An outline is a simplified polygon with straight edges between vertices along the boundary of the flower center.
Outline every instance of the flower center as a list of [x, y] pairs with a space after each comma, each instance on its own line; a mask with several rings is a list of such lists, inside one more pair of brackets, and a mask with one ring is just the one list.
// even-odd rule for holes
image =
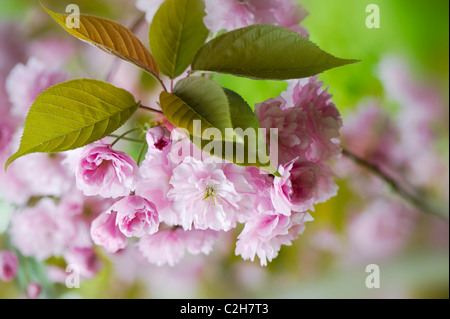
[[168, 144], [168, 143], [165, 139], [161, 138], [158, 142], [154, 144], [155, 148], [159, 150], [163, 150]]
[[216, 196], [216, 190], [214, 186], [207, 186], [205, 190], [203, 200], [211, 199], [211, 200], [214, 205], [214, 199]]

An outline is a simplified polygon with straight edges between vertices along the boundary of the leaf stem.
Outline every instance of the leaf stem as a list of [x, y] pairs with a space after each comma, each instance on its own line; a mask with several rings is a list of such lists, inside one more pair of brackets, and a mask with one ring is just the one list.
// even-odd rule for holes
[[424, 212], [439, 218], [449, 223], [448, 216], [444, 214], [437, 210], [428, 203], [421, 198], [411, 193], [403, 188], [395, 179], [388, 175], [384, 172], [376, 165], [360, 157], [347, 149], [343, 148], [342, 153], [343, 155], [352, 160], [359, 165], [367, 169], [388, 184], [396, 193], [409, 202]]
[[[137, 139], [125, 137], [121, 137], [121, 139], [132, 142], [140, 143], [144, 143], [146, 141]], [[118, 135], [110, 134], [110, 135], [107, 136], [111, 137], [119, 137]]]
[[143, 143], [141, 147], [139, 155], [138, 154], [137, 164], [140, 165], [143, 154], [146, 147], [147, 146], [146, 143]]
[[156, 78], [159, 82], [164, 90], [164, 91], [168, 92], [168, 91], [164, 83], [161, 78], [157, 75], [155, 75]]
[[161, 110], [155, 109], [154, 108], [142, 105], [138, 106], [141, 108], [149, 111], [158, 113], [163, 114], [163, 112]]
[[[113, 147], [120, 139], [133, 140], [129, 138], [124, 137], [127, 135], [132, 132], [140, 130], [138, 128], [134, 128], [134, 129], [129, 130], [124, 133], [123, 134], [119, 136], [115, 135], [110, 135], [108, 136], [115, 137], [117, 138], [111, 143], [111, 147]], [[137, 139], [136, 141], [138, 141]]]

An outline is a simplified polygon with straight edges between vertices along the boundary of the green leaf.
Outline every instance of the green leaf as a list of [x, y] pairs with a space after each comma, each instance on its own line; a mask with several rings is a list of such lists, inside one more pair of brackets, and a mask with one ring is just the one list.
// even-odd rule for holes
[[[230, 114], [233, 128], [237, 134], [244, 134], [239, 136], [239, 141], [224, 141], [222, 145], [222, 150], [229, 148], [234, 150], [231, 157], [225, 152], [220, 156], [226, 160], [241, 166], [254, 166], [265, 170], [274, 174], [279, 175], [275, 167], [270, 163], [268, 150], [266, 145], [265, 136], [259, 132], [260, 124], [258, 119], [249, 105], [239, 94], [231, 90], [224, 88], [224, 91], [228, 99], [230, 108]], [[200, 140], [190, 139], [199, 148], [204, 149], [211, 140]], [[255, 133], [254, 142], [250, 142], [249, 137], [244, 135], [253, 132]], [[260, 162], [261, 158], [268, 158], [264, 162]], [[258, 147], [263, 145], [262, 150]], [[212, 151], [210, 154], [215, 155]], [[237, 130], [242, 129], [242, 131]]]
[[252, 109], [244, 99], [237, 93], [229, 89], [225, 88], [223, 89], [226, 94], [229, 102], [230, 108], [230, 114], [232, 122], [233, 128], [240, 128], [245, 129], [250, 127], [256, 129], [260, 128], [259, 120]]
[[317, 45], [293, 31], [280, 26], [258, 24], [246, 27], [225, 33], [207, 43], [198, 51], [192, 63], [192, 71], [209, 71], [247, 77], [257, 79], [265, 79], [282, 80], [303, 78], [317, 74], [329, 69], [356, 62], [358, 61], [338, 58], [320, 49]]
[[[221, 133], [225, 134], [225, 129], [232, 127], [228, 100], [223, 90], [217, 83], [212, 80], [201, 77], [188, 77], [177, 82], [175, 87], [173, 93], [161, 92], [160, 99], [161, 109], [169, 121], [176, 126], [187, 130], [191, 135], [200, 137], [207, 128], [215, 128], [219, 129]], [[201, 131], [194, 131], [194, 120], [199, 120], [201, 125]]]
[[[261, 164], [257, 145], [265, 145], [261, 151], [262, 155], [268, 155], [264, 136], [258, 134], [259, 122], [256, 116], [248, 104], [237, 93], [221, 87], [214, 81], [201, 77], [189, 77], [178, 82], [173, 93], [161, 92], [160, 97], [160, 105], [165, 115], [171, 123], [178, 127], [186, 129], [189, 133], [191, 141], [198, 147], [206, 152], [231, 162], [244, 166], [256, 166], [276, 174], [276, 169], [269, 162]], [[212, 136], [207, 136], [205, 131], [209, 128], [216, 128], [220, 133], [220, 139], [221, 153], [217, 154], [215, 148], [209, 148], [216, 137]], [[252, 132], [245, 132], [249, 128], [255, 132], [254, 144], [250, 143], [247, 134]], [[201, 129], [194, 127], [194, 120], [200, 121]], [[226, 148], [234, 151], [231, 155], [225, 152]], [[241, 128], [243, 132], [235, 131], [232, 131], [237, 128]], [[238, 149], [240, 156], [236, 156]], [[247, 159], [255, 159], [250, 161]]]
[[190, 64], [195, 54], [205, 42], [209, 32], [202, 21], [205, 14], [204, 8], [204, 4], [202, 0], [166, 0], [159, 8], [152, 21], [149, 34], [150, 47], [162, 73], [173, 79], [182, 74]]
[[19, 150], [9, 158], [5, 166], [5, 170], [16, 159], [27, 154], [38, 152], [54, 153], [78, 148], [99, 140], [117, 129], [125, 123], [137, 109], [139, 105], [130, 93], [105, 82], [87, 79], [77, 79], [55, 85], [44, 91], [36, 98], [29, 111], [27, 116]]
[[159, 78], [159, 69], [157, 64], [150, 52], [134, 34], [127, 28], [113, 21], [93, 16], [80, 14], [79, 24], [79, 28], [74, 27], [70, 27], [66, 24], [67, 14], [58, 14], [53, 12], [46, 8], [41, 4], [43, 8], [47, 11], [52, 18], [61, 25], [64, 29], [77, 38], [95, 46], [108, 53], [134, 64], [139, 67], [145, 70], [157, 78]]

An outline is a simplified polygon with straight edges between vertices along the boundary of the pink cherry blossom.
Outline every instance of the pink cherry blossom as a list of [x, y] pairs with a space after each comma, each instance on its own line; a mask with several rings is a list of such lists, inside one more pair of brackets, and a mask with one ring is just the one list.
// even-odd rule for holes
[[60, 71], [55, 69], [50, 68], [35, 58], [30, 58], [26, 65], [22, 64], [19, 64], [14, 67], [7, 79], [6, 86], [12, 106], [11, 112], [15, 116], [24, 119], [35, 98], [44, 90], [56, 84], [67, 80], [68, 76]]
[[283, 177], [275, 177], [274, 182], [274, 186], [271, 191], [271, 196], [272, 202], [276, 210], [280, 213], [289, 216], [292, 210], [298, 212], [309, 210], [313, 210], [313, 205], [317, 203], [323, 202], [336, 195], [338, 187], [334, 182], [332, 178], [332, 174], [331, 170], [324, 166], [322, 167], [312, 162], [298, 158], [281, 167], [280, 165], [279, 172]]
[[216, 32], [224, 29], [228, 31], [239, 28], [255, 24], [271, 24], [283, 26], [298, 32], [304, 36], [308, 36], [306, 29], [298, 25], [305, 18], [307, 14], [306, 10], [293, 0], [246, 0], [242, 1], [238, 0], [205, 0], [206, 10], [206, 15], [204, 19], [205, 24], [209, 30]]
[[241, 255], [244, 260], [250, 259], [252, 262], [257, 254], [259, 258], [262, 266], [266, 266], [268, 262], [277, 257], [279, 251], [282, 245], [291, 245], [291, 241], [297, 238], [297, 236], [303, 232], [305, 227], [304, 223], [313, 219], [308, 213], [301, 212], [294, 213], [290, 216], [275, 214], [272, 212], [264, 212], [256, 215], [246, 223], [244, 229], [238, 237], [235, 251], [236, 255]]
[[113, 150], [111, 146], [100, 142], [97, 142], [84, 147], [80, 157], [76, 171], [76, 185], [86, 196], [99, 195], [106, 198], [124, 196], [128, 195], [135, 187], [138, 177], [137, 172], [138, 168], [132, 157], [123, 152]]
[[[25, 157], [20, 158], [13, 162], [8, 168], [6, 175], [14, 175], [27, 187], [24, 191], [33, 196], [50, 196], [61, 197], [74, 187], [75, 182], [73, 178], [62, 164], [64, 157], [60, 154], [34, 153], [36, 154], [30, 154]], [[22, 172], [28, 172], [25, 174]]]
[[[170, 183], [174, 187], [168, 191], [168, 198], [173, 201], [173, 209], [178, 212], [183, 228], [187, 230], [193, 226], [198, 229], [228, 230], [235, 227], [237, 221], [242, 220], [247, 215], [252, 213], [252, 205], [245, 194], [250, 194], [253, 190], [251, 185], [248, 182], [251, 176], [243, 168], [230, 164], [207, 163], [198, 161], [192, 158], [188, 157], [178, 166], [174, 170]], [[241, 178], [237, 178], [235, 174], [241, 174]]]
[[27, 287], [27, 298], [32, 299], [37, 299], [39, 296], [42, 290], [42, 286], [34, 282], [30, 282]]
[[149, 147], [149, 152], [161, 152], [170, 150], [171, 144], [172, 144], [170, 131], [166, 128], [162, 126], [156, 126], [150, 129], [149, 129], [146, 135], [146, 140]]
[[140, 239], [138, 246], [140, 251], [147, 260], [149, 262], [160, 266], [166, 264], [173, 266], [179, 262], [185, 256], [185, 250], [192, 254], [200, 254], [198, 253], [209, 254], [212, 248], [212, 246], [219, 233], [209, 230], [200, 230], [194, 229], [189, 231], [185, 231], [179, 227], [173, 230], [163, 230], [151, 235], [148, 235]]
[[92, 278], [97, 274], [101, 267], [101, 264], [99, 259], [95, 252], [92, 248], [82, 248], [76, 247], [72, 249], [65, 253], [65, 259], [68, 264], [74, 264], [78, 266], [80, 270], [80, 275], [84, 278], [88, 279]]
[[93, 242], [97, 245], [103, 246], [107, 252], [114, 253], [127, 246], [127, 240], [125, 235], [121, 232], [119, 228], [116, 224], [117, 213], [113, 211], [101, 214], [92, 222], [90, 231]]
[[348, 232], [350, 241], [350, 246], [352, 258], [363, 261], [384, 258], [392, 256], [406, 246], [414, 230], [417, 212], [402, 203], [384, 199], [380, 199], [371, 203], [359, 213], [355, 215], [350, 224]]
[[285, 92], [280, 95], [287, 102], [282, 105], [282, 109], [299, 108], [303, 109], [307, 113], [306, 128], [312, 140], [309, 151], [306, 153], [308, 160], [317, 162], [331, 159], [339, 156], [341, 151], [339, 144], [340, 129], [342, 125], [342, 120], [339, 112], [334, 104], [331, 100], [331, 95], [325, 90], [320, 87], [324, 84], [319, 81], [317, 76], [308, 78], [292, 81]]
[[108, 215], [113, 212], [117, 212], [116, 224], [124, 235], [128, 237], [141, 237], [147, 234], [152, 234], [158, 231], [159, 221], [158, 213], [154, 204], [139, 196], [134, 195], [130, 195], [116, 202], [107, 212]]
[[278, 129], [278, 163], [285, 164], [299, 156], [304, 156], [309, 148], [311, 143], [311, 138], [306, 124], [307, 116], [306, 112], [300, 108], [296, 108], [282, 109], [282, 105], [287, 104], [282, 97], [277, 97], [255, 105], [255, 112], [260, 122], [261, 127], [266, 129], [267, 134], [266, 141], [269, 141], [270, 128]]
[[[62, 164], [63, 157], [59, 154], [53, 154], [35, 153], [18, 159], [9, 166], [7, 172], [0, 172], [0, 191], [6, 201], [19, 205], [23, 205], [32, 196], [53, 196], [58, 197], [62, 196], [73, 187], [74, 181], [69, 172]], [[18, 149], [22, 130], [17, 130], [13, 136], [9, 125], [5, 125], [3, 130], [0, 125], [1, 135], [0, 138], [0, 143], [5, 142], [4, 149], [0, 149], [0, 162], [4, 165], [8, 157]]]
[[13, 280], [16, 276], [18, 269], [19, 264], [18, 261], [17, 255], [14, 253], [9, 251], [3, 250], [4, 251], [0, 251], [0, 280], [7, 282]]
[[88, 245], [85, 240], [81, 240], [83, 232], [83, 228], [86, 224], [76, 216], [72, 215], [65, 210], [65, 205], [58, 206], [53, 199], [47, 198], [42, 198], [35, 206], [25, 208], [13, 214], [9, 231], [13, 245], [25, 256], [33, 256], [39, 260], [44, 260], [52, 256], [62, 256], [66, 249], [74, 244]]
[[[382, 110], [381, 106], [377, 101], [371, 100], [360, 104], [354, 112], [346, 118], [346, 123], [342, 131], [342, 140], [347, 149], [358, 156], [365, 159], [370, 159], [370, 162], [378, 166], [384, 172], [392, 176], [394, 176], [408, 166], [409, 159], [405, 154], [403, 149], [400, 145], [399, 129], [396, 123], [395, 119]], [[340, 164], [343, 171], [350, 174], [355, 173], [359, 173], [353, 164], [346, 168], [343, 160]], [[353, 180], [357, 182], [357, 177]]]

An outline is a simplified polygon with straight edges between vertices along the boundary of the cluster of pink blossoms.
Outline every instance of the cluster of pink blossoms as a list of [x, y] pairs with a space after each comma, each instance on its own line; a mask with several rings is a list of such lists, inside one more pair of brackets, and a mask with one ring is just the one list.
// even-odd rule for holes
[[236, 254], [251, 260], [258, 256], [263, 266], [276, 257], [282, 245], [289, 245], [304, 229], [304, 223], [313, 219], [307, 211], [312, 211], [316, 203], [325, 201], [336, 194], [337, 187], [333, 180], [334, 175], [328, 162], [340, 155], [338, 139], [341, 119], [327, 92], [321, 88], [322, 83], [314, 77], [300, 81], [293, 81], [281, 96], [256, 105], [256, 113], [264, 129], [277, 128], [281, 144], [279, 150], [280, 158], [279, 177], [268, 175], [253, 167], [243, 167], [227, 162], [201, 161], [208, 155], [179, 151], [194, 148], [188, 138], [180, 138], [163, 126], [156, 126], [147, 131], [146, 137], [148, 152], [139, 167], [130, 156], [101, 141], [87, 146], [77, 155], [76, 168], [76, 185], [86, 195], [113, 198], [117, 201], [92, 222], [90, 232], [94, 243], [102, 246], [111, 254], [135, 243], [150, 263], [175, 265], [184, 255], [186, 250], [192, 254], [209, 253], [220, 232], [225, 232], [235, 228], [238, 223], [245, 223], [244, 228], [236, 243]]
[[[151, 128], [146, 134], [148, 151], [143, 162], [139, 166], [131, 156], [112, 147], [108, 137], [81, 149], [59, 154], [35, 154], [19, 159], [9, 166], [8, 173], [0, 173], [0, 191], [2, 199], [15, 208], [8, 231], [13, 246], [24, 256], [31, 256], [43, 261], [53, 256], [62, 257], [67, 264], [74, 263], [80, 266], [82, 278], [90, 278], [99, 270], [100, 264], [93, 245], [102, 246], [110, 255], [135, 247], [149, 262], [158, 265], [175, 265], [187, 254], [209, 254], [221, 232], [228, 232], [240, 224], [245, 225], [237, 238], [235, 253], [253, 261], [257, 255], [263, 266], [277, 256], [282, 245], [288, 245], [302, 233], [316, 203], [324, 202], [338, 191], [328, 162], [340, 156], [339, 131], [342, 124], [339, 113], [316, 77], [293, 81], [281, 96], [256, 105], [255, 110], [262, 128], [277, 128], [279, 144], [278, 157], [280, 178], [265, 174], [253, 167], [243, 167], [227, 162], [211, 162], [201, 161], [208, 155], [195, 152], [185, 154], [179, 150], [195, 148], [186, 137], [174, 137], [176, 130], [163, 117], [159, 122], [169, 124]], [[20, 125], [32, 102], [40, 92], [53, 85], [68, 79], [68, 75], [48, 66], [49, 54], [25, 60], [17, 55], [8, 56], [1, 69], [7, 92], [1, 97], [0, 144], [0, 162], [4, 164], [7, 158], [17, 149], [22, 129]], [[307, 12], [293, 0], [254, 1], [206, 1], [205, 23], [211, 31], [228, 30], [258, 23], [269, 23], [287, 27], [307, 36], [306, 30], [299, 25]], [[149, 21], [162, 0], [137, 1], [137, 7], [144, 6]], [[64, 269], [49, 265], [49, 277], [55, 281], [64, 281]]]
[[[195, 148], [187, 138], [177, 137], [172, 126], [155, 126], [146, 133], [148, 151], [143, 162], [139, 165], [126, 153], [113, 149], [106, 138], [81, 149], [60, 154], [33, 154], [12, 164], [7, 174], [0, 174], [3, 200], [22, 208], [13, 214], [9, 231], [12, 243], [23, 255], [45, 260], [53, 256], [61, 256], [69, 263], [74, 262], [81, 266], [83, 278], [91, 278], [100, 266], [92, 245], [101, 245], [108, 253], [116, 253], [134, 244], [150, 263], [175, 265], [187, 252], [191, 254], [209, 254], [220, 233], [229, 231], [239, 224], [245, 224], [237, 239], [236, 254], [251, 260], [258, 256], [263, 266], [276, 257], [282, 245], [289, 245], [304, 229], [304, 223], [313, 219], [307, 211], [312, 211], [316, 203], [325, 201], [336, 194], [337, 187], [333, 180], [334, 175], [328, 162], [340, 156], [339, 131], [342, 123], [337, 109], [316, 77], [291, 82], [281, 96], [256, 105], [255, 110], [262, 128], [278, 128], [280, 177], [265, 174], [253, 167], [242, 167], [228, 162], [214, 163], [200, 160], [207, 155], [190, 151], [188, 156], [179, 150]], [[23, 113], [15, 110], [24, 109], [25, 100], [33, 99], [37, 93], [65, 76], [42, 66], [35, 58], [25, 64], [20, 64], [11, 71], [8, 79], [9, 87], [16, 87], [24, 72], [30, 77], [39, 75], [40, 81], [32, 82], [42, 87], [30, 87], [20, 100], [11, 90], [11, 106], [8, 113], [9, 119], [15, 119]], [[17, 147], [21, 128], [16, 126], [2, 126], [2, 141], [5, 145], [1, 153], [2, 163]], [[50, 276], [54, 281], [63, 280], [62, 269], [50, 266]]]

